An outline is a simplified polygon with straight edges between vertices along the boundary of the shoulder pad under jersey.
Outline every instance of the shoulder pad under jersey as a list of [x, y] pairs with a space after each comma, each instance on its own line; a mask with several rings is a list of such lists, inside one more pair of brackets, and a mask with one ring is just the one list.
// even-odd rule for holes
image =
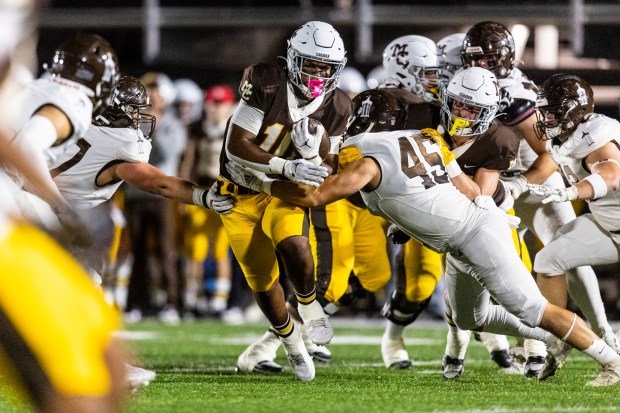
[[595, 150], [600, 148], [609, 142], [614, 141], [620, 143], [620, 123], [616, 120], [600, 114], [592, 114], [583, 122], [576, 129], [565, 143], [560, 146], [562, 152], [574, 158], [581, 159], [586, 157]]
[[503, 114], [499, 117], [500, 121], [509, 126], [517, 124], [531, 115], [535, 110], [535, 105], [538, 89], [535, 84], [526, 77], [520, 70], [515, 68], [513, 69], [508, 77], [498, 80], [501, 92], [500, 108], [499, 112]]

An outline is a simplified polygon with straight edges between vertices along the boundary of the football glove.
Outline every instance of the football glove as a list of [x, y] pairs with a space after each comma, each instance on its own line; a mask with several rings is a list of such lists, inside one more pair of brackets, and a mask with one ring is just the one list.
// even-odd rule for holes
[[404, 244], [409, 241], [411, 237], [401, 230], [397, 225], [393, 224], [391, 224], [388, 228], [387, 232], [387, 236], [391, 239], [394, 244]]
[[518, 199], [523, 193], [528, 191], [528, 182], [524, 175], [520, 175], [519, 177], [513, 180], [507, 181], [502, 181], [503, 184], [506, 190], [510, 192], [511, 195], [514, 200]]
[[269, 172], [282, 175], [294, 182], [315, 186], [319, 186], [328, 175], [329, 174], [327, 168], [321, 165], [316, 165], [304, 159], [287, 160], [277, 157], [272, 157], [269, 163]]
[[500, 215], [508, 224], [512, 228], [518, 228], [520, 223], [521, 219], [515, 216], [508, 214], [497, 207], [492, 197], [485, 195], [479, 195], [475, 197], [474, 202], [477, 206], [481, 208], [486, 209]]
[[193, 204], [211, 209], [220, 215], [224, 215], [230, 213], [235, 204], [235, 200], [232, 196], [220, 194], [218, 188], [218, 182], [214, 182], [210, 189], [208, 191], [200, 187], [193, 187]]
[[264, 173], [244, 166], [233, 161], [228, 161], [226, 164], [226, 168], [233, 181], [240, 185], [257, 192], [267, 193], [270, 194], [270, 190], [271, 184], [274, 180], [270, 178]]
[[322, 139], [325, 133], [325, 129], [322, 124], [318, 123], [315, 132], [311, 133], [309, 129], [309, 118], [305, 117], [294, 124], [291, 135], [291, 139], [297, 151], [302, 158], [316, 165], [320, 165], [322, 162], [319, 152]]
[[575, 186], [571, 186], [567, 188], [553, 188], [549, 186], [545, 185], [540, 185], [528, 184], [528, 188], [530, 192], [536, 195], [543, 197], [542, 201], [543, 205], [551, 202], [562, 202], [571, 201], [577, 199], [579, 194], [578, 190]]

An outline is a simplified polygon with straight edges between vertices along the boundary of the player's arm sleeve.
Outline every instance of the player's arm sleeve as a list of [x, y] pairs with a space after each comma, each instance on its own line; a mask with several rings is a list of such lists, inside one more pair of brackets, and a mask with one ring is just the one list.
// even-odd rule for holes
[[[249, 133], [249, 135], [256, 136], [260, 129], [264, 115], [262, 111], [247, 104], [243, 101], [241, 101], [234, 113], [231, 120], [231, 124], [228, 130], [229, 136], [226, 137], [226, 141], [225, 148], [227, 157], [231, 160], [248, 167], [266, 173], [272, 173], [270, 165], [251, 161], [233, 154], [230, 150], [230, 145], [233, 145], [241, 139], [248, 139], [245, 137], [239, 137], [235, 138], [233, 135], [233, 124]], [[259, 147], [257, 150], [261, 150]]]
[[[44, 151], [52, 146], [57, 138], [57, 132], [55, 127], [51, 120], [44, 116], [38, 115], [34, 115], [12, 140], [11, 143], [15, 150], [26, 156], [28, 161], [26, 165], [15, 165], [18, 169], [20, 174], [24, 176], [28, 181], [27, 186], [28, 190], [45, 200], [55, 211], [68, 206], [51, 177], [46, 160], [44, 155]], [[28, 171], [23, 171], [25, 167]]]

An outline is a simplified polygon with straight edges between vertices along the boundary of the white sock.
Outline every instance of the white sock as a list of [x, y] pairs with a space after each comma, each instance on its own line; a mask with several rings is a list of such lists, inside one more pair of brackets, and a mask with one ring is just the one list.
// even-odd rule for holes
[[452, 358], [459, 359], [464, 359], [467, 348], [469, 343], [470, 337], [471, 332], [458, 329], [456, 326], [452, 326], [448, 324], [448, 330], [446, 348], [445, 353]]
[[582, 266], [566, 272], [568, 284], [568, 291], [571, 298], [583, 313], [585, 318], [591, 325], [593, 330], [596, 332], [601, 328], [609, 325], [600, 292], [598, 280], [592, 268], [588, 266]]
[[396, 340], [402, 337], [405, 326], [399, 325], [387, 319], [387, 323], [384, 335], [388, 336], [391, 340]]
[[544, 342], [538, 340], [530, 339], [526, 339], [524, 342], [524, 350], [526, 358], [531, 357], [537, 356], [546, 357], [547, 354], [546, 345]]
[[231, 286], [231, 280], [229, 279], [217, 279], [215, 285], [215, 293], [223, 296], [227, 296], [230, 294]]
[[496, 351], [505, 350], [509, 350], [510, 346], [506, 336], [490, 333], [480, 332], [480, 338], [482, 343], [490, 353]]
[[609, 363], [614, 361], [618, 364], [620, 364], [620, 355], [613, 351], [602, 339], [597, 339], [599, 340], [594, 341], [590, 347], [586, 348], [583, 352], [591, 357], [596, 360], [599, 364], [603, 366]]

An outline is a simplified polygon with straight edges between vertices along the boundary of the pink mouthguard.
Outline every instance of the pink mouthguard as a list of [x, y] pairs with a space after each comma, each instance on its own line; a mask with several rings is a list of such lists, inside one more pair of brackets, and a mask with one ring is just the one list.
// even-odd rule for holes
[[310, 90], [313, 98], [314, 98], [318, 97], [321, 93], [322, 88], [323, 90], [324, 85], [323, 81], [319, 79], [310, 79], [308, 83], [308, 87]]

